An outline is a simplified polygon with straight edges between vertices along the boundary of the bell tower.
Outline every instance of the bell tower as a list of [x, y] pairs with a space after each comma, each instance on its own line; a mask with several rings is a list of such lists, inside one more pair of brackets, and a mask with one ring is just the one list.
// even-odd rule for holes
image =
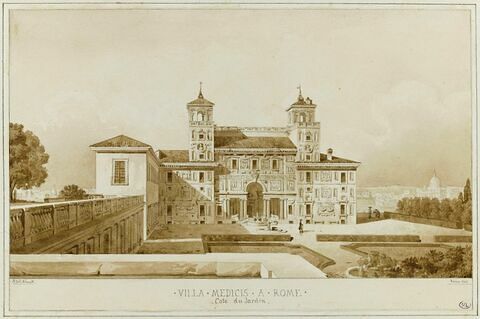
[[287, 108], [288, 118], [288, 124], [287, 126], [290, 130], [290, 138], [297, 147], [297, 154], [296, 161], [305, 162], [316, 162], [320, 161], [320, 122], [315, 122], [315, 114], [316, 106], [308, 96], [305, 100], [302, 94], [301, 86], [297, 87], [299, 91], [297, 101]]
[[214, 161], [214, 133], [213, 110], [214, 103], [211, 102], [204, 98], [202, 91], [202, 82], [200, 82], [200, 87], [198, 97], [187, 104], [187, 108], [189, 121], [189, 138], [190, 142], [189, 153], [189, 161], [202, 162], [207, 162]]

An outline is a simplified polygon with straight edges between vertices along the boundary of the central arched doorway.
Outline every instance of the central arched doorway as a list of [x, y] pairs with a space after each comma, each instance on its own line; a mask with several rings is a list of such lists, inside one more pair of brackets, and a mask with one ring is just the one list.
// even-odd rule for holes
[[263, 216], [263, 187], [258, 182], [252, 182], [247, 187], [247, 217], [253, 217], [257, 218]]

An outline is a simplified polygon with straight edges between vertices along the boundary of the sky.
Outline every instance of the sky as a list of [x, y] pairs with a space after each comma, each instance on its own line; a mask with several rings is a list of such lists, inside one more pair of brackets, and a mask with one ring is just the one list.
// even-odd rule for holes
[[72, 183], [88, 188], [95, 187], [95, 156], [88, 146], [121, 133], [149, 144], [155, 149], [186, 149], [188, 142], [186, 103], [196, 98], [199, 82], [203, 82], [203, 96], [215, 103], [214, 118], [217, 125], [254, 126], [286, 126], [286, 108], [295, 101], [298, 93], [296, 87], [301, 84], [304, 96], [309, 96], [317, 105], [316, 120], [321, 122], [321, 151], [333, 147], [334, 155], [360, 161], [358, 186], [392, 185], [425, 186], [435, 169], [443, 185], [462, 186], [471, 174], [471, 93], [470, 18], [469, 11], [437, 9], [324, 9], [314, 10], [121, 10], [17, 10], [10, 15], [9, 66], [10, 121], [20, 123], [37, 135], [51, 156], [47, 167], [49, 175], [43, 189], [61, 188]]

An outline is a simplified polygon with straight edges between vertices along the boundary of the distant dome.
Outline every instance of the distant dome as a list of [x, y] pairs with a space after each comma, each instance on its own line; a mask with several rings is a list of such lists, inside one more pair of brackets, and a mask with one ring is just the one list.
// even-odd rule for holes
[[434, 174], [430, 180], [428, 187], [428, 189], [440, 189], [441, 185], [440, 180], [436, 175], [436, 173], [434, 169]]

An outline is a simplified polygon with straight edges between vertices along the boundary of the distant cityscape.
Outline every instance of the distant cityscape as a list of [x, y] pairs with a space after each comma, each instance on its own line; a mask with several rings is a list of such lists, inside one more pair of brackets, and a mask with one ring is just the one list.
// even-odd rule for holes
[[443, 199], [447, 198], [452, 199], [458, 197], [459, 193], [463, 191], [463, 187], [453, 186], [443, 186], [435, 171], [434, 170], [433, 175], [428, 184], [423, 187], [405, 186], [395, 185], [389, 186], [367, 187], [358, 187], [357, 194], [357, 212], [367, 212], [369, 207], [375, 208], [381, 211], [393, 211], [396, 209], [398, 201], [403, 198], [419, 197], [423, 197]]

